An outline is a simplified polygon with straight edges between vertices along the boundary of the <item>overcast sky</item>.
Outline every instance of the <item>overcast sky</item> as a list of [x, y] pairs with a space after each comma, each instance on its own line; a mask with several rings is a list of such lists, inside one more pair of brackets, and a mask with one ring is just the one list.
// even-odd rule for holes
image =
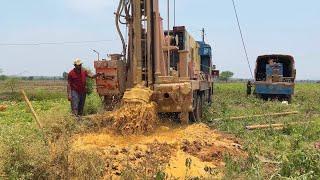
[[[73, 59], [78, 57], [84, 60], [85, 65], [91, 67], [96, 56], [91, 49], [101, 52], [104, 58], [106, 54], [121, 52], [121, 45], [114, 26], [114, 13], [118, 0], [0, 0], [0, 67], [7, 75], [62, 75], [62, 72], [71, 70]], [[320, 0], [315, 0], [236, 0], [244, 35], [246, 41], [252, 67], [258, 55], [274, 53], [291, 54], [296, 58], [296, 63], [298, 79], [320, 79], [319, 67], [320, 63]], [[196, 39], [200, 39], [200, 31], [203, 26], [206, 30], [207, 40], [213, 47], [214, 62], [219, 69], [234, 71], [236, 77], [249, 78], [250, 74], [244, 55], [240, 38], [235, 19], [231, 0], [176, 0], [177, 8], [177, 14], [176, 19], [177, 25], [185, 25]], [[6, 44], [28, 44], [52, 42], [73, 42], [75, 41], [100, 41], [77, 44], [40, 45], [31, 45], [19, 46]], [[159, 0], [162, 7], [162, 13], [166, 19], [165, 0]]]

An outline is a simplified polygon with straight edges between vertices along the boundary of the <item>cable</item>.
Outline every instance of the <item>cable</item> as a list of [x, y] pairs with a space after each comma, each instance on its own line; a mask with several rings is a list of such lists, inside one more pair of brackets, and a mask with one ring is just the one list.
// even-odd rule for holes
[[125, 2], [124, 0], [120, 0], [119, 3], [118, 8], [116, 14], [115, 22], [117, 31], [121, 40], [122, 44], [122, 48], [123, 50], [122, 54], [125, 59], [126, 57], [126, 43], [124, 37], [120, 28], [119, 22], [120, 23], [121, 23], [120, 18], [121, 14], [125, 7]]
[[237, 10], [236, 5], [234, 0], [232, 0], [233, 4], [233, 6], [237, 22], [240, 34], [242, 40], [242, 44], [244, 49], [245, 54], [248, 65], [252, 78], [253, 80], [254, 78], [250, 62], [249, 63], [249, 59], [246, 46], [243, 35], [239, 19]]
[[171, 56], [170, 51], [170, 0], [167, 0], [167, 29], [168, 27], [167, 31], [168, 29], [167, 36], [168, 41], [167, 43], [168, 49], [167, 53], [168, 59], [168, 75], [171, 67], [170, 62], [171, 61], [170, 57], [171, 59], [170, 54]]
[[74, 41], [58, 42], [46, 42], [30, 43], [0, 43], [0, 46], [32, 46], [49, 45], [57, 45], [74, 44], [80, 44], [91, 43], [108, 42], [115, 41], [113, 40], [94, 40], [90, 41]]
[[174, 11], [174, 28], [176, 25], [176, 0], [174, 0], [173, 4], [174, 2], [174, 9], [173, 7]]

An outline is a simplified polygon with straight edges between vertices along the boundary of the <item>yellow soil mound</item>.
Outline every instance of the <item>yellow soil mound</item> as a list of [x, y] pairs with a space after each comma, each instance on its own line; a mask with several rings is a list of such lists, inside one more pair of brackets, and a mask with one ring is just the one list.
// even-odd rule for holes
[[119, 133], [123, 135], [138, 134], [142, 134], [152, 132], [157, 124], [158, 120], [157, 114], [156, 105], [155, 103], [149, 103], [147, 104], [126, 104], [111, 114], [111, 115], [113, 119], [113, 123], [112, 127]]
[[7, 107], [6, 105], [0, 105], [0, 111], [6, 111]]
[[123, 100], [126, 103], [149, 103], [150, 101], [151, 95], [152, 97], [153, 91], [151, 89], [141, 86], [137, 86], [133, 88], [128, 90], [124, 93]]
[[[214, 170], [224, 166], [223, 159], [223, 154], [228, 154], [236, 156], [245, 155], [240, 149], [237, 142], [211, 129], [204, 124], [196, 124], [184, 127], [180, 126], [174, 127], [160, 126], [157, 115], [156, 103], [150, 102], [152, 91], [145, 88], [137, 87], [125, 92], [123, 105], [117, 110], [90, 118], [100, 126], [100, 132], [84, 134], [74, 137], [69, 158], [76, 164], [82, 164], [83, 159], [96, 159], [95, 163], [102, 164], [98, 159], [103, 159], [105, 168], [104, 179], [117, 179], [121, 176], [125, 179], [154, 179], [154, 175], [160, 170], [166, 173], [167, 177], [171, 179], [192, 177], [207, 178], [218, 177], [221, 175]], [[76, 174], [82, 174], [75, 169]], [[94, 158], [96, 154], [101, 158]], [[129, 174], [131, 178], [124, 176]], [[89, 156], [88, 158], [83, 156]]]
[[[223, 159], [223, 154], [228, 154], [238, 156], [246, 156], [239, 147], [236, 141], [222, 135], [203, 124], [197, 124], [186, 127], [158, 127], [155, 132], [147, 136], [143, 135], [119, 136], [110, 129], [106, 128], [98, 133], [92, 133], [79, 135], [73, 139], [71, 152], [88, 151], [97, 151], [105, 161], [105, 178], [109, 177], [118, 178], [124, 172], [129, 171], [138, 176], [146, 177], [150, 177], [156, 173], [159, 169], [165, 171], [168, 177], [185, 178], [186, 176], [191, 177], [212, 177], [212, 169], [218, 169], [224, 166]], [[221, 176], [217, 172], [214, 177]]]
[[157, 125], [158, 121], [158, 116], [156, 103], [149, 101], [152, 95], [152, 91], [150, 89], [142, 87], [136, 87], [127, 91], [124, 95], [123, 100], [123, 104], [117, 109], [111, 112], [104, 113], [99, 115], [91, 116], [90, 119], [97, 123], [101, 127], [111, 126], [114, 131], [122, 135], [145, 134], [149, 133], [153, 131]]

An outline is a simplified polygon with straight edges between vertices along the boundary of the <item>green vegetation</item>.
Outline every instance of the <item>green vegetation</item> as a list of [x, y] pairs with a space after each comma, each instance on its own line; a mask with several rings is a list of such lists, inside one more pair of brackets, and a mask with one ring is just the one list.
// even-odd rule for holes
[[5, 87], [6, 87], [10, 89], [11, 93], [14, 93], [16, 91], [19, 81], [19, 79], [17, 78], [12, 77], [12, 78], [7, 79], [5, 83]]
[[2, 101], [1, 104], [7, 105], [8, 109], [0, 113], [0, 178], [3, 174], [10, 179], [68, 179], [72, 176], [85, 177], [88, 179], [96, 179], [98, 175], [98, 168], [100, 173], [99, 176], [100, 177], [102, 166], [101, 161], [96, 154], [76, 154], [75, 157], [81, 157], [80, 159], [89, 161], [79, 162], [68, 158], [70, 151], [70, 146], [71, 136], [79, 133], [87, 131], [86, 122], [80, 123], [70, 114], [69, 103], [66, 99], [53, 99], [49, 100], [32, 101], [35, 110], [38, 114], [45, 129], [41, 130], [37, 126], [32, 116], [24, 102]]
[[87, 96], [85, 105], [84, 110], [84, 114], [86, 115], [95, 114], [102, 111], [103, 110], [102, 99], [95, 93], [93, 93]]
[[[245, 83], [229, 83], [227, 84], [216, 84], [215, 95], [212, 107], [207, 108], [203, 121], [213, 128], [236, 137], [244, 150], [248, 153], [247, 157], [234, 158], [225, 153], [224, 159], [226, 164], [224, 171], [225, 179], [320, 179], [320, 151], [314, 148], [314, 143], [320, 141], [320, 119], [318, 114], [320, 110], [320, 84], [298, 84], [296, 88], [296, 94], [291, 105], [286, 105], [279, 102], [266, 102], [252, 97], [246, 98]], [[103, 173], [104, 165], [98, 154], [92, 153], [75, 152], [74, 157], [81, 160], [69, 159], [70, 147], [70, 139], [72, 135], [88, 131], [87, 126], [94, 127], [88, 122], [79, 123], [70, 114], [70, 106], [65, 96], [65, 90], [62, 85], [54, 91], [50, 91], [54, 85], [50, 84], [51, 88], [39, 87], [34, 84], [31, 89], [38, 89], [33, 91], [27, 89], [27, 93], [32, 101], [34, 107], [45, 127], [44, 130], [39, 130], [24, 102], [19, 100], [20, 94], [15, 94], [15, 98], [0, 99], [0, 103], [8, 106], [7, 110], [0, 113], [0, 178], [4, 176], [10, 179], [65, 179], [80, 176], [84, 179], [98, 179]], [[269, 113], [274, 112], [294, 111], [298, 110], [301, 114], [282, 117], [249, 118], [242, 120], [228, 120], [232, 116], [237, 116]], [[95, 113], [101, 110], [101, 99], [94, 93], [88, 96], [85, 110], [87, 114]], [[250, 131], [245, 129], [245, 125], [264, 124], [272, 123], [286, 123], [284, 130], [271, 129]], [[132, 177], [129, 172], [123, 172], [123, 177]], [[305, 122], [306, 124], [289, 125], [292, 122]], [[157, 179], [163, 179], [164, 174], [158, 172]], [[0, 96], [8, 94], [8, 92], [1, 91]], [[225, 120], [213, 120], [221, 117]]]
[[234, 73], [230, 71], [224, 71], [220, 73], [219, 80], [223, 81], [228, 82], [229, 79], [233, 77]]
[[[253, 179], [268, 179], [272, 177], [275, 179], [293, 178], [304, 179], [320, 179], [320, 151], [314, 148], [314, 143], [320, 140], [320, 119], [318, 114], [320, 111], [320, 106], [319, 102], [320, 98], [320, 84], [298, 84], [296, 88], [296, 94], [291, 105], [285, 105], [278, 101], [268, 102], [252, 97], [247, 98], [245, 95], [245, 84], [239, 84], [234, 83], [230, 84], [218, 84], [216, 88], [213, 107], [208, 107], [206, 117], [202, 120], [214, 128], [232, 135], [238, 138], [243, 147], [249, 154], [248, 159], [233, 160], [226, 157], [226, 170], [227, 179], [242, 177]], [[299, 111], [300, 115], [292, 115], [284, 117], [275, 117], [249, 118], [241, 120], [230, 120], [228, 117], [270, 113], [279, 112], [293, 111], [295, 110]], [[245, 126], [259, 124], [272, 124], [275, 123], [282, 123], [286, 124], [285, 128], [282, 130], [271, 129], [250, 131], [245, 129]], [[307, 124], [293, 125], [289, 124], [293, 122], [304, 122]], [[217, 117], [224, 117], [224, 120], [214, 121]]]

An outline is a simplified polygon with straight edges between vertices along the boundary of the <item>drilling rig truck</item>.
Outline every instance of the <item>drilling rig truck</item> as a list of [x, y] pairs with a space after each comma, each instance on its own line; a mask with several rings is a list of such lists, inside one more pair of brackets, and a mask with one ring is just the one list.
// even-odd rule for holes
[[[158, 113], [175, 113], [179, 114], [179, 118], [182, 123], [199, 120], [202, 116], [203, 107], [206, 103], [210, 103], [213, 95], [213, 77], [214, 71], [212, 63], [212, 51], [211, 46], [204, 41], [196, 41], [188, 32], [186, 26], [176, 26], [171, 29], [164, 30], [163, 25], [163, 21], [159, 11], [159, 0], [119, 0], [119, 5], [115, 14], [116, 26], [122, 42], [122, 53], [109, 55], [111, 59], [107, 60], [99, 60], [94, 62], [96, 72], [102, 74], [97, 80], [97, 91], [100, 96], [104, 97], [104, 101], [107, 107], [111, 108], [122, 99], [125, 93], [138, 86], [148, 88], [152, 90], [152, 95], [149, 100], [156, 102]], [[127, 26], [127, 34], [124, 35], [121, 30], [121, 25]]]

